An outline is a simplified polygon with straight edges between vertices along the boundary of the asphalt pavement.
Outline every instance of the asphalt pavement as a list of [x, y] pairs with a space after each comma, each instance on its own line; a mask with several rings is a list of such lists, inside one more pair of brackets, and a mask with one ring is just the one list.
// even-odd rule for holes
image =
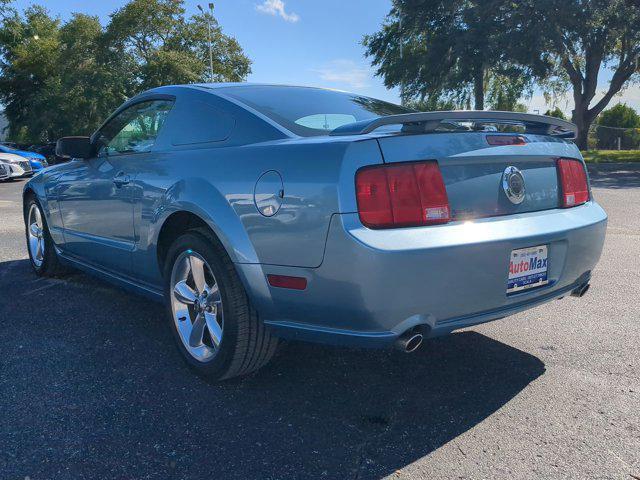
[[21, 209], [22, 182], [0, 183], [0, 479], [277, 479], [300, 478], [353, 479], [405, 478], [532, 479], [640, 479], [640, 166], [615, 165], [591, 168], [595, 196], [610, 215], [606, 246], [587, 296], [556, 301], [518, 315], [427, 342], [418, 353], [346, 349], [299, 343], [286, 343], [270, 365], [250, 377], [215, 385], [194, 376], [181, 360], [173, 344], [163, 307], [77, 272], [64, 279], [38, 279], [32, 272], [27, 259]]

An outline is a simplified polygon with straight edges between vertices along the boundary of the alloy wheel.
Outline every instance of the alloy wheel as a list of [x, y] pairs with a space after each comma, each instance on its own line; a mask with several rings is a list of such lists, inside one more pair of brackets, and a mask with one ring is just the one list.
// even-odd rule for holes
[[173, 266], [171, 277], [171, 303], [174, 321], [178, 333], [183, 345], [192, 357], [200, 362], [209, 361], [216, 355], [223, 337], [224, 321], [223, 303], [218, 283], [209, 265], [202, 256], [191, 250], [187, 250], [178, 256]]
[[36, 267], [41, 267], [44, 260], [45, 247], [44, 226], [41, 213], [38, 205], [34, 203], [31, 205], [28, 216], [28, 236], [29, 250], [32, 260]]

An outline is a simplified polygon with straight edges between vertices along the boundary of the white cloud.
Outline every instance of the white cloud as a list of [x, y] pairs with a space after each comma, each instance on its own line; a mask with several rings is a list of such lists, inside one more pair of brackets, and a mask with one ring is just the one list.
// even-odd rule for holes
[[311, 70], [317, 73], [322, 80], [328, 82], [341, 84], [353, 88], [361, 89], [368, 86], [369, 82], [373, 75], [369, 67], [355, 62], [351, 60], [338, 59], [327, 63], [323, 67]]
[[256, 10], [263, 13], [275, 16], [279, 16], [286, 21], [294, 23], [300, 20], [300, 16], [293, 12], [287, 13], [285, 9], [285, 4], [283, 0], [264, 0], [264, 2], [260, 4], [256, 5]]

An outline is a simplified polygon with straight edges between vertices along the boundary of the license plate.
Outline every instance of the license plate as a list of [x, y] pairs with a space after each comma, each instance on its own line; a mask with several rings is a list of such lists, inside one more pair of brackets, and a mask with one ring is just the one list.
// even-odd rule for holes
[[513, 250], [510, 257], [507, 289], [507, 293], [511, 293], [541, 286], [548, 283], [547, 273], [548, 265], [548, 250], [546, 245], [532, 247], [521, 249]]

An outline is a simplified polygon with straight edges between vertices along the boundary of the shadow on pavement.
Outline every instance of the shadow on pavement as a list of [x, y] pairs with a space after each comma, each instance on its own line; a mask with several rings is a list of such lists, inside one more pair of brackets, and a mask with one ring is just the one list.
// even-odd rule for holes
[[0, 401], [3, 406], [0, 412], [0, 469], [7, 478], [243, 478], [381, 478], [417, 460], [486, 419], [545, 371], [540, 359], [482, 335], [468, 331], [430, 342], [413, 356], [391, 351], [353, 350], [292, 343], [284, 346], [271, 364], [251, 377], [214, 386], [193, 375], [180, 359], [165, 321], [163, 308], [77, 273], [66, 280], [35, 279], [26, 260], [0, 264], [0, 318], [5, 320], [0, 331]]
[[592, 187], [616, 189], [635, 188], [640, 187], [640, 163], [602, 163], [598, 164], [588, 164], [589, 175]]

